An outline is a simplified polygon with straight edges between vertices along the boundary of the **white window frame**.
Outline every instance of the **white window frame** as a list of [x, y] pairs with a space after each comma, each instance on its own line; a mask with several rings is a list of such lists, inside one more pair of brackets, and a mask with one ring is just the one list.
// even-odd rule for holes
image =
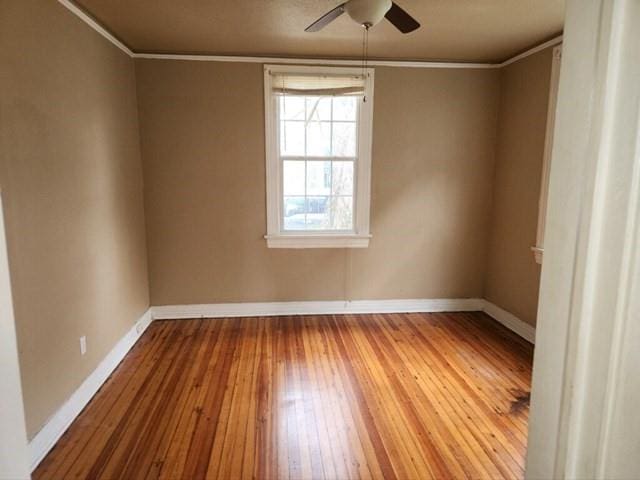
[[[269, 248], [368, 248], [370, 237], [370, 193], [371, 171], [372, 133], [374, 90], [374, 69], [368, 67], [363, 73], [363, 68], [281, 65], [264, 65], [265, 126], [267, 213], [267, 233], [265, 237]], [[365, 75], [365, 86], [364, 93], [366, 101], [360, 103], [358, 123], [358, 141], [354, 175], [354, 185], [353, 230], [336, 232], [328, 231], [288, 232], [283, 229], [282, 163], [278, 153], [279, 138], [276, 97], [273, 93], [272, 82], [272, 73], [335, 75]]]

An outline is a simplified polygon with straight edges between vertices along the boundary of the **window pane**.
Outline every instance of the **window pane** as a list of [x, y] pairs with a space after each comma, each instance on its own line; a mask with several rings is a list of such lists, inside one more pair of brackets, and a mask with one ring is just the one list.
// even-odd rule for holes
[[305, 195], [305, 163], [302, 161], [283, 161], [283, 192], [285, 196], [294, 195]]
[[331, 155], [331, 122], [309, 122], [307, 128], [307, 156], [327, 156]]
[[305, 223], [305, 196], [299, 197], [284, 197], [283, 207], [284, 227], [285, 230], [303, 230], [306, 228]]
[[354, 162], [350, 161], [334, 161], [332, 164], [332, 195], [353, 195], [353, 185], [354, 177], [353, 179]]
[[331, 192], [331, 162], [327, 161], [309, 161], [307, 164], [307, 195], [329, 195]]
[[304, 122], [282, 121], [280, 124], [280, 151], [282, 156], [304, 156], [304, 135], [305, 131], [304, 126]]
[[356, 123], [333, 123], [333, 155], [336, 156], [355, 157], [356, 153]]
[[333, 120], [345, 120], [354, 121], [356, 120], [357, 110], [358, 101], [360, 101], [360, 97], [333, 97]]
[[333, 197], [331, 204], [331, 228], [337, 230], [353, 230], [353, 201], [352, 197]]
[[307, 229], [318, 230], [329, 228], [330, 211], [329, 206], [329, 197], [307, 197], [307, 208], [306, 225]]
[[279, 97], [280, 101], [280, 118], [284, 120], [304, 120], [305, 114], [305, 97], [297, 96], [288, 96], [284, 95]]
[[309, 121], [331, 120], [331, 105], [332, 97], [306, 97], [306, 101], [307, 109], [306, 113], [308, 122]]

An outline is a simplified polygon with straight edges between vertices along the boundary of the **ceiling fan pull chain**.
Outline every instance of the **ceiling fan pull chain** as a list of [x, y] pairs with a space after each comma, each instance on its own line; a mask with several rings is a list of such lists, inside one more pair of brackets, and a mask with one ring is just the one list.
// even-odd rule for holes
[[[366, 82], [367, 74], [366, 68], [367, 70], [368, 47], [368, 37], [370, 25], [364, 24], [363, 41], [363, 51], [362, 72], [362, 76]], [[363, 97], [363, 103], [366, 103], [366, 93]]]
[[364, 67], [365, 61], [365, 49], [366, 35], [366, 31], [363, 31], [362, 44], [362, 64], [361, 62], [362, 68], [362, 74], [364, 77], [364, 73], [365, 65]]
[[[286, 77], [284, 74], [282, 77], [282, 105], [284, 114], [286, 119]], [[286, 152], [288, 150], [287, 145], [287, 122], [282, 122], [281, 124], [283, 129], [284, 137], [284, 148]]]

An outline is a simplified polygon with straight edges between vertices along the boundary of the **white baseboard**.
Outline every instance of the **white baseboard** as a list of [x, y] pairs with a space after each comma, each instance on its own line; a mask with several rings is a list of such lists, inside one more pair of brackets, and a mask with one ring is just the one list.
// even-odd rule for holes
[[181, 319], [294, 315], [351, 314], [381, 313], [482, 311], [515, 333], [531, 343], [535, 342], [535, 328], [524, 322], [509, 312], [484, 299], [474, 298], [465, 298], [461, 299], [413, 299], [389, 300], [320, 301], [243, 303], [200, 304], [156, 306], [151, 307], [152, 319]]
[[32, 472], [34, 470], [95, 394], [126, 355], [152, 321], [151, 310], [150, 308], [142, 316], [118, 342], [97, 367], [55, 414], [50, 418], [44, 426], [28, 444]]
[[529, 342], [533, 344], [535, 343], [535, 328], [528, 324], [509, 312], [486, 300], [482, 300], [483, 304], [481, 310], [506, 327]]
[[179, 319], [258, 316], [343, 314], [386, 313], [416, 312], [477, 311], [482, 310], [483, 300], [476, 298], [465, 298], [461, 299], [422, 299], [386, 300], [323, 301], [281, 302], [253, 303], [232, 303], [156, 306], [151, 308], [152, 319]]

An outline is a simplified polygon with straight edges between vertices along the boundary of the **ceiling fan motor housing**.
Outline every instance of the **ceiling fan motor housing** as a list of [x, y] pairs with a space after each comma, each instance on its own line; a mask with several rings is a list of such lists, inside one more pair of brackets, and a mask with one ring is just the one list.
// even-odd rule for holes
[[345, 10], [352, 19], [358, 23], [364, 26], [370, 27], [375, 25], [381, 21], [392, 6], [392, 0], [349, 0], [345, 5]]

